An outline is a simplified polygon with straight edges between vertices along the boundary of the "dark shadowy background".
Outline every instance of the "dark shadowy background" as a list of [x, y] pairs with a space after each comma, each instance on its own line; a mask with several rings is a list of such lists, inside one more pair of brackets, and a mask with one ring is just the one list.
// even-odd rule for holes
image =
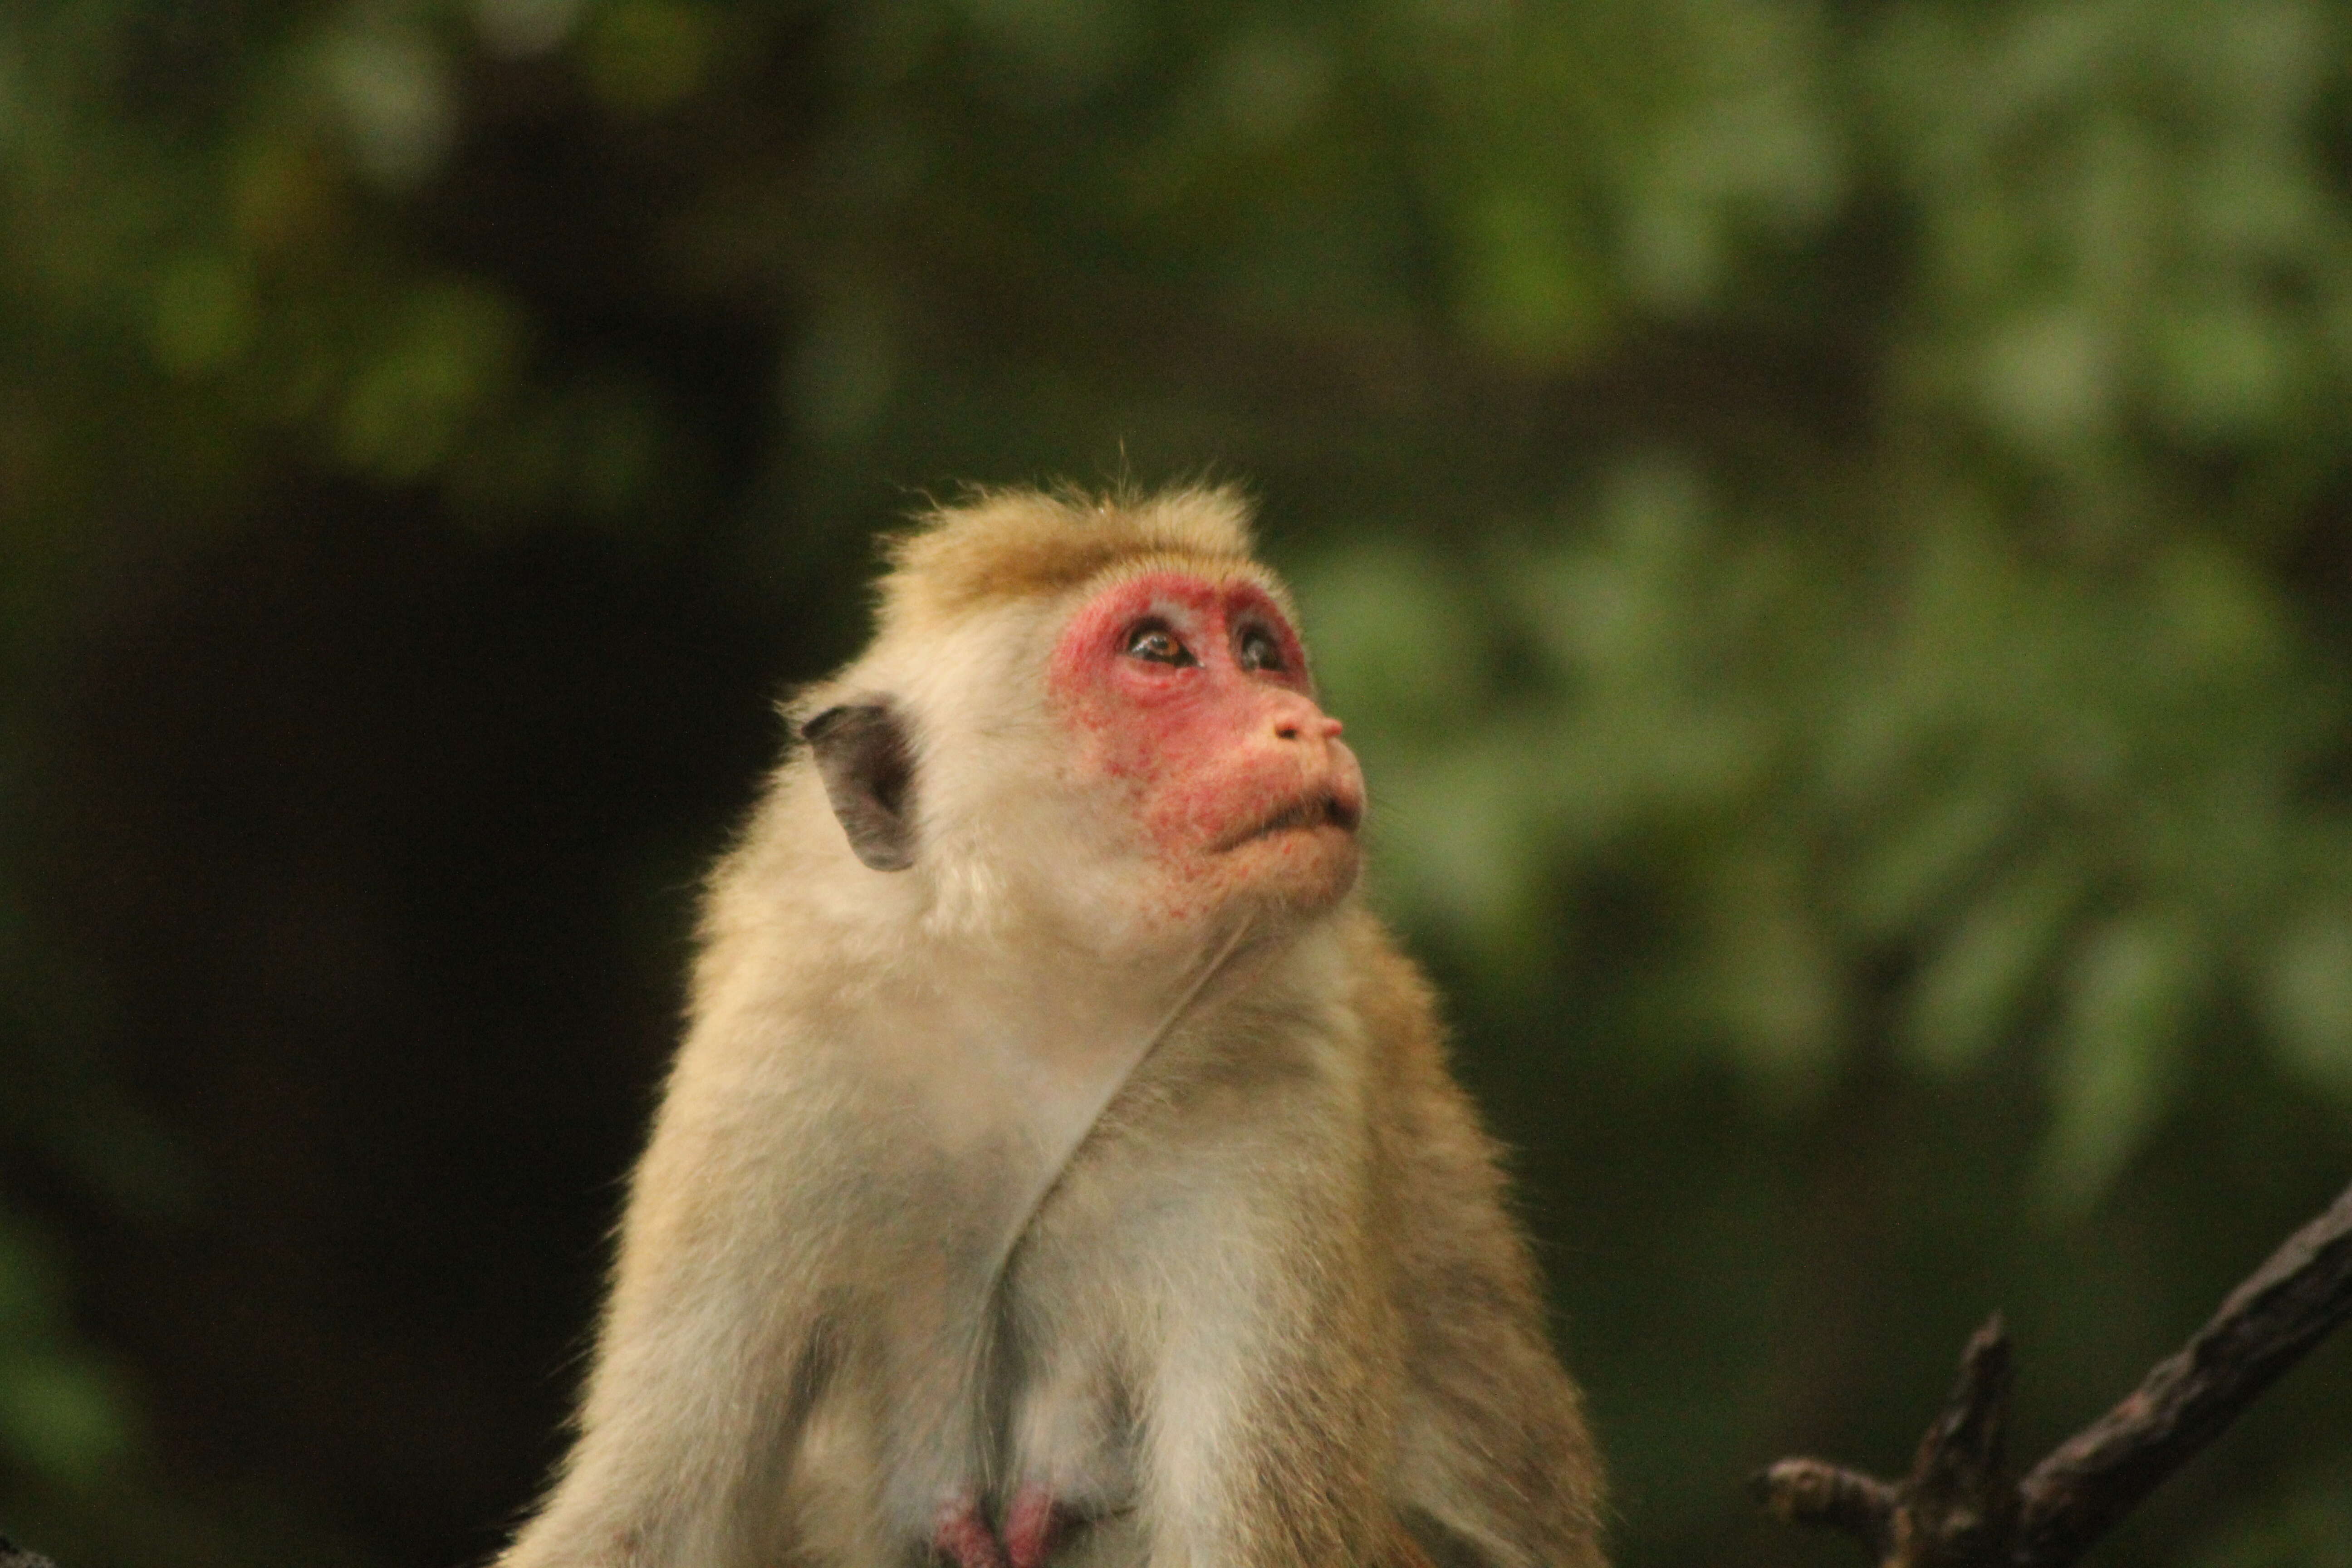
[[[1238, 479], [1250, 486], [1374, 785], [1377, 897], [1448, 985], [1467, 1077], [1519, 1155], [1527, 1207], [1615, 1468], [1625, 1568], [1851, 1562], [1851, 1550], [1754, 1521], [1742, 1479], [1787, 1450], [1899, 1469], [1973, 1324], [2001, 1305], [2017, 1331], [2026, 1458], [2104, 1408], [2352, 1171], [2352, 16], [2326, 0], [27, 0], [0, 9], [0, 1523], [79, 1568], [448, 1568], [484, 1558], [552, 1459], [625, 1173], [671, 1041], [696, 886], [782, 739], [772, 701], [858, 644], [875, 532], [964, 480]], [[2097, 1556], [2161, 1568], [2352, 1565], [2352, 1344], [2308, 1362]]]

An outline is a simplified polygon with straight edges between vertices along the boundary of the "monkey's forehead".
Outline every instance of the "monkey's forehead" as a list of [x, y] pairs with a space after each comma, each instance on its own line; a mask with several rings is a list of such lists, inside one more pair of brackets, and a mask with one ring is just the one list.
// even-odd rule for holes
[[1093, 576], [1074, 597], [1081, 604], [1132, 581], [1171, 574], [1194, 578], [1214, 588], [1238, 582], [1247, 584], [1263, 592], [1295, 626], [1297, 620], [1297, 607], [1285, 584], [1272, 572], [1252, 559], [1204, 558], [1174, 552], [1153, 552], [1121, 559]]
[[1245, 500], [1231, 489], [1187, 489], [1136, 499], [1020, 491], [985, 492], [970, 505], [939, 510], [889, 546], [892, 567], [880, 584], [882, 619], [886, 629], [935, 628], [988, 606], [1060, 597], [1127, 572], [1180, 570], [1219, 581], [1244, 574], [1265, 589], [1289, 615], [1291, 606], [1277, 580], [1254, 560]]

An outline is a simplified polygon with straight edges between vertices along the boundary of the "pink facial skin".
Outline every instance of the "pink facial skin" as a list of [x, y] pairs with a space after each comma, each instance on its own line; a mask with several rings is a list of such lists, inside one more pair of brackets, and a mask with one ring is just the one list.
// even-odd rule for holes
[[1246, 578], [1217, 580], [1171, 569], [1117, 583], [1084, 605], [1065, 628], [1049, 664], [1049, 687], [1075, 734], [1079, 772], [1125, 789], [1163, 874], [1166, 913], [1183, 921], [1249, 894], [1292, 909], [1321, 909], [1348, 891], [1357, 872], [1364, 785], [1358, 762], [1315, 700], [1298, 637], [1269, 595]]

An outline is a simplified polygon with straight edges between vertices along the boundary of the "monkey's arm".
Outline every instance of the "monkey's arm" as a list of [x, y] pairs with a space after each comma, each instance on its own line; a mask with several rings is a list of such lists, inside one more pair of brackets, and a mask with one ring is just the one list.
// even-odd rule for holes
[[1468, 1098], [1447, 1072], [1431, 992], [1414, 967], [1376, 932], [1362, 1005], [1391, 1076], [1391, 1170], [1396, 1173], [1392, 1268], [1407, 1342], [1406, 1389], [1396, 1483], [1402, 1509], [1439, 1526], [1446, 1540], [1431, 1542], [1441, 1565], [1463, 1558], [1496, 1568], [1601, 1568], [1601, 1468], [1575, 1388], [1549, 1341], [1538, 1270], [1511, 1216], [1496, 1152]]
[[773, 1561], [785, 1525], [778, 1508], [793, 1439], [835, 1348], [825, 1311], [827, 1289], [837, 1282], [835, 1226], [817, 1223], [828, 1146], [817, 1109], [773, 1093], [728, 1093], [681, 1071], [633, 1183], [612, 1291], [572, 1451], [545, 1505], [500, 1562], [500, 1568], [728, 1568]]
[[1362, 1208], [1326, 1183], [1350, 1166], [1347, 1151], [1305, 1147], [1314, 1133], [1301, 1125], [1286, 1146], [1272, 1139], [1254, 1149], [1230, 1137], [1223, 1152], [1246, 1169], [1218, 1173], [1225, 1194], [1249, 1193], [1249, 1204], [1202, 1215], [1206, 1226], [1168, 1255], [1160, 1314], [1165, 1335], [1143, 1408], [1145, 1515], [1151, 1524], [1151, 1568], [1392, 1568], [1395, 1523], [1380, 1476], [1400, 1367], [1393, 1320], [1372, 1287], [1378, 1268]]
[[[1115, 1381], [1114, 1420], [1132, 1436], [1134, 1504], [1070, 1543], [1091, 1568], [1403, 1568], [1392, 1549], [1397, 1521], [1382, 1486], [1402, 1363], [1395, 1315], [1382, 1289], [1370, 1150], [1364, 1141], [1360, 1035], [1336, 1005], [1307, 1015], [1287, 1001], [1262, 1008], [1253, 1004], [1174, 1035], [1105, 1119], [1024, 1243], [1015, 1286], [1028, 1341], [1067, 1345], [1082, 1365], [1099, 1358]], [[1025, 1468], [1051, 1478], [1052, 1428], [1040, 1425]]]

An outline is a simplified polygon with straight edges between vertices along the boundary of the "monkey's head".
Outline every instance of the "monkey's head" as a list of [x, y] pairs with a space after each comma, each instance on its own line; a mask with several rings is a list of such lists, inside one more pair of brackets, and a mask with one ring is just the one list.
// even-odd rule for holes
[[1251, 554], [1242, 503], [1228, 490], [1187, 490], [1123, 504], [1017, 491], [941, 511], [898, 544], [882, 589], [881, 630], [868, 654], [810, 700], [802, 729], [845, 845], [870, 871], [911, 874], [929, 906], [1023, 900], [1112, 940], [1131, 930], [1181, 932], [1238, 908], [1254, 917], [1309, 915], [1338, 903], [1356, 879], [1365, 787], [1356, 759], [1318, 702], [1286, 590]]

